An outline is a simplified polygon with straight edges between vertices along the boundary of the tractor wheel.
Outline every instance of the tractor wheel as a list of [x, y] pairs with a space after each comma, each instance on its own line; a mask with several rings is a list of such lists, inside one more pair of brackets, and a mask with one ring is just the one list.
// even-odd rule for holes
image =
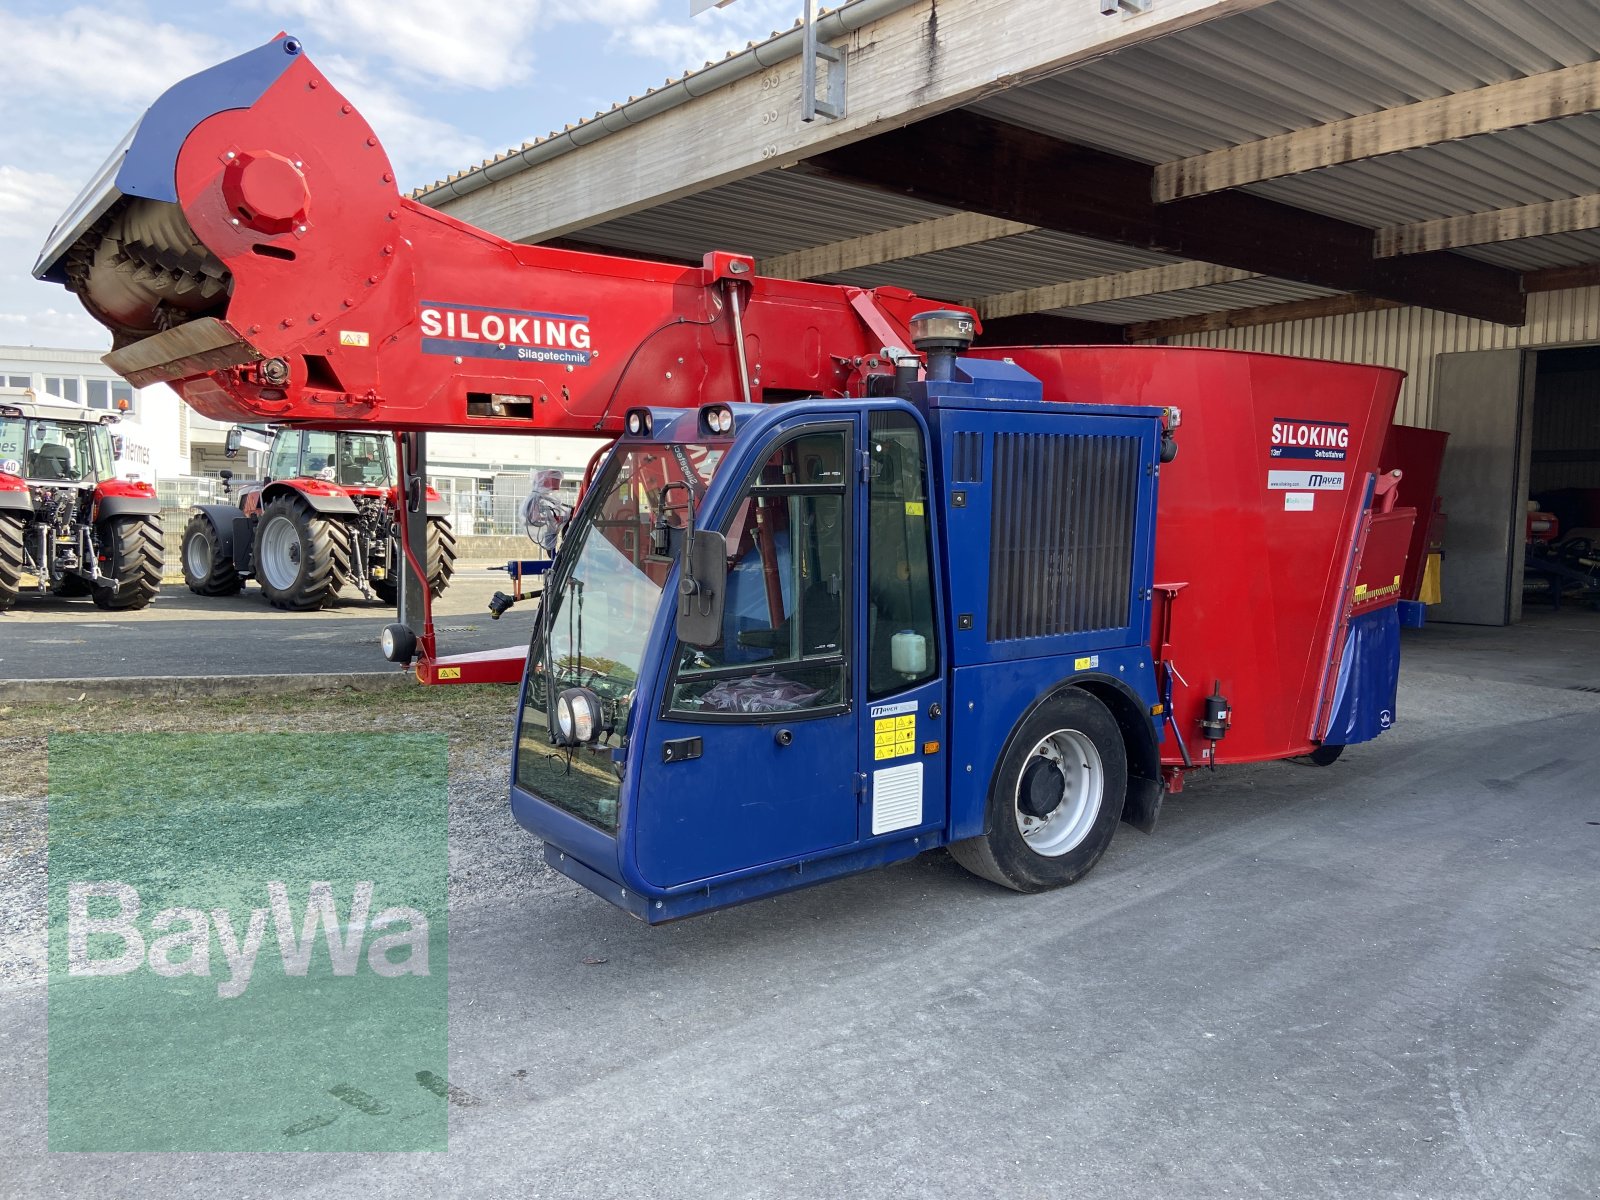
[[[429, 519], [426, 532], [426, 549], [429, 571], [430, 597], [437, 599], [447, 587], [453, 574], [456, 557], [456, 544], [452, 528], [447, 521], [440, 519]], [[373, 590], [379, 599], [392, 606], [397, 603], [402, 573], [408, 570], [399, 539], [391, 541], [390, 563], [390, 579], [372, 581]]]
[[9, 610], [14, 604], [20, 592], [24, 560], [24, 521], [13, 515], [0, 513], [0, 613]]
[[969, 871], [1016, 891], [1036, 892], [1071, 884], [1090, 871], [1109, 845], [1122, 814], [1127, 782], [1126, 750], [1116, 722], [1104, 705], [1082, 690], [1070, 689], [1041, 705], [1018, 726], [990, 786], [984, 835], [951, 844], [950, 854]]
[[92, 593], [94, 604], [104, 610], [132, 610], [145, 608], [159, 591], [163, 568], [162, 532], [158, 519], [152, 516], [129, 516], [101, 522], [95, 531], [102, 556], [102, 573], [114, 581], [114, 586], [95, 586]]
[[204, 512], [195, 512], [187, 522], [182, 539], [182, 569], [187, 586], [194, 594], [216, 597], [236, 594], [244, 587], [245, 581], [240, 574], [232, 557], [221, 553], [221, 534], [212, 518]]
[[1314, 764], [1320, 766], [1330, 766], [1339, 759], [1344, 749], [1344, 745], [1332, 745], [1324, 744], [1311, 751], [1307, 757]]
[[300, 495], [281, 495], [265, 506], [257, 527], [254, 548], [254, 573], [271, 605], [293, 611], [314, 611], [333, 601], [342, 581], [350, 575], [350, 529], [340, 520], [322, 517]]
[[456, 555], [456, 545], [453, 531], [449, 523], [442, 519], [430, 519], [427, 525], [427, 548], [430, 596], [437, 599], [447, 587], [453, 574]]

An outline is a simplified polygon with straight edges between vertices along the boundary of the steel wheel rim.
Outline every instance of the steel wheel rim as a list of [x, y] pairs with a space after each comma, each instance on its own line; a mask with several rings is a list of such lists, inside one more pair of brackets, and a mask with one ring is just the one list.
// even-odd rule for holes
[[286, 590], [294, 585], [300, 573], [301, 547], [299, 536], [293, 522], [283, 517], [275, 517], [262, 529], [259, 567], [264, 581], [277, 590]]
[[[1082, 844], [1093, 827], [1100, 811], [1104, 790], [1104, 769], [1098, 750], [1087, 736], [1077, 730], [1058, 730], [1040, 739], [1023, 763], [1014, 792], [1013, 809], [1018, 829], [1029, 848], [1043, 857], [1060, 857]], [[1043, 818], [1034, 818], [1021, 809], [1021, 784], [1028, 768], [1036, 758], [1050, 762], [1062, 773], [1066, 792], [1055, 810]]]
[[212, 563], [212, 556], [209, 541], [202, 531], [196, 530], [191, 536], [185, 548], [185, 559], [191, 578], [204, 579], [209, 575]]

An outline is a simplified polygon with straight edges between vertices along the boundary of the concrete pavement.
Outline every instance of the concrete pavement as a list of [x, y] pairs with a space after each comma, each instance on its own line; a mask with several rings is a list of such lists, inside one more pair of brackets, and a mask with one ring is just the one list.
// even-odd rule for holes
[[1326, 768], [1285, 762], [1198, 775], [1148, 838], [1123, 828], [1103, 863], [1077, 887], [1019, 897], [968, 876], [941, 852], [883, 871], [664, 928], [648, 929], [564, 881], [514, 902], [453, 895], [451, 941], [451, 1147], [448, 1155], [45, 1155], [42, 987], [0, 992], [0, 1049], [9, 1065], [0, 1118], [13, 1195], [239, 1196], [880, 1197], [1592, 1197], [1600, 1168], [1600, 800], [1593, 763], [1600, 694], [1497, 678], [1514, 670], [1577, 675], [1572, 627], [1523, 631], [1513, 648], [1409, 645], [1397, 729]]

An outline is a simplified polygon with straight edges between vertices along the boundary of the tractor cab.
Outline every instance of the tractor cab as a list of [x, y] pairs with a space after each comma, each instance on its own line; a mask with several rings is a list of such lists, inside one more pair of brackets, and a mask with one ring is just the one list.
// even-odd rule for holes
[[[358, 492], [386, 491], [394, 485], [395, 473], [390, 439], [383, 434], [371, 432], [336, 432], [284, 428], [276, 431], [267, 453], [263, 482], [294, 479], [316, 480]], [[236, 427], [229, 431], [227, 444], [231, 456], [244, 446], [250, 431]]]
[[31, 487], [56, 488], [90, 488], [116, 475], [109, 425], [119, 420], [116, 414], [91, 414], [88, 409], [51, 397], [38, 395], [30, 389], [0, 388], [0, 472], [26, 480]]

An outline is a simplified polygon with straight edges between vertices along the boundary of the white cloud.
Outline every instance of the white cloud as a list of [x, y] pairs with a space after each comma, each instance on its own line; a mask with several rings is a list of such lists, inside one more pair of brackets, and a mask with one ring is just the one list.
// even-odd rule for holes
[[104, 351], [109, 348], [110, 334], [80, 308], [63, 310], [52, 307], [42, 307], [31, 311], [0, 311], [0, 344], [89, 349]]
[[742, 0], [725, 8], [713, 9], [690, 19], [685, 4], [679, 11], [685, 14], [680, 18], [633, 24], [614, 30], [612, 41], [634, 53], [660, 60], [676, 74], [722, 59], [728, 51], [743, 49], [750, 41], [764, 41], [775, 31], [780, 32], [792, 27], [802, 8], [798, 0]]
[[62, 176], [42, 171], [32, 171], [9, 165], [0, 165], [0, 238], [42, 242], [55, 220], [74, 196], [75, 186]]
[[27, 104], [36, 111], [39, 100], [51, 98], [93, 106], [109, 101], [125, 107], [148, 103], [173, 83], [228, 56], [225, 46], [206, 34], [149, 19], [125, 7], [103, 9], [85, 6], [52, 15], [33, 18], [0, 11], [0, 41], [7, 49], [3, 95], [9, 107]]
[[[546, 7], [544, 0], [451, 0], [443, 5], [435, 0], [245, 0], [247, 6], [285, 19], [296, 18], [305, 22], [305, 29], [290, 32], [307, 33], [345, 50], [380, 55], [415, 77], [440, 81], [460, 88], [499, 89], [529, 78], [531, 54], [530, 41]], [[314, 58], [323, 59], [314, 40], [310, 47]]]

